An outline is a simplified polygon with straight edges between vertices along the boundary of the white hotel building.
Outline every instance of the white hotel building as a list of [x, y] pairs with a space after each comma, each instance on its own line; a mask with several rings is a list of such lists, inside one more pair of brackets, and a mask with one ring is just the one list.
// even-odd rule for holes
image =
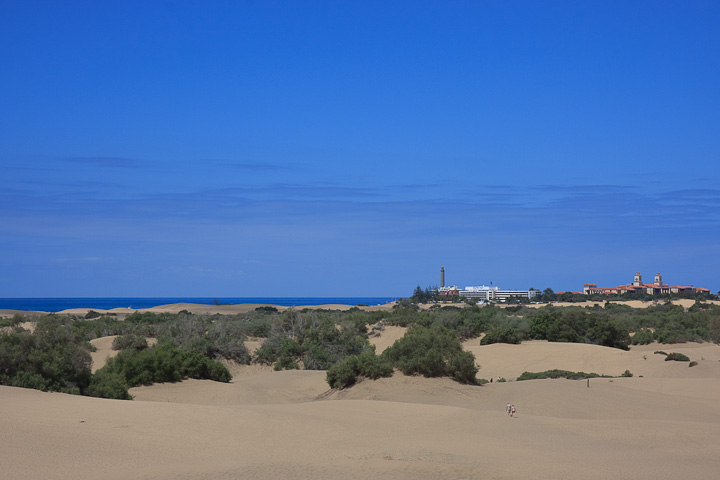
[[527, 298], [531, 299], [541, 294], [540, 290], [502, 290], [498, 287], [494, 286], [468, 286], [461, 290], [456, 286], [440, 287], [437, 292], [445, 296], [457, 296], [477, 299], [484, 302], [492, 301], [499, 302], [504, 302], [513, 297]]
[[441, 296], [448, 297], [453, 297], [457, 296], [471, 298], [475, 298], [479, 301], [486, 302], [490, 301], [503, 302], [512, 297], [526, 298], [531, 299], [541, 294], [540, 290], [502, 290], [498, 287], [492, 286], [467, 286], [464, 290], [460, 290], [457, 286], [445, 286], [445, 276], [444, 267], [441, 267], [441, 280], [440, 287], [437, 291]]

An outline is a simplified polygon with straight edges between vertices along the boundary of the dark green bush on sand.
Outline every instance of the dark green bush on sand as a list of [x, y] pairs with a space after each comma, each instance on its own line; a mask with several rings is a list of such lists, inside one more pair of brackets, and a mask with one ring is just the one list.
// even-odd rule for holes
[[440, 325], [434, 325], [429, 328], [417, 325], [413, 327], [400, 339], [377, 357], [372, 350], [348, 357], [332, 366], [327, 373], [328, 384], [334, 388], [344, 388], [354, 384], [360, 375], [372, 379], [391, 375], [394, 366], [407, 375], [422, 375], [426, 377], [449, 377], [461, 383], [477, 384], [475, 358], [471, 352], [464, 351], [458, 338], [452, 331]]
[[383, 353], [383, 357], [387, 358], [391, 363], [405, 374], [410, 375], [420, 374], [426, 377], [436, 377], [447, 376], [461, 383], [475, 384], [477, 371], [474, 355], [470, 352], [464, 351], [458, 338], [447, 328], [437, 325], [428, 328], [417, 326], [412, 328], [400, 339]]
[[[142, 385], [165, 382], [175, 382], [186, 378], [207, 379], [229, 383], [231, 375], [225, 366], [196, 351], [185, 350], [175, 347], [171, 342], [165, 342], [150, 348], [138, 351], [133, 349], [123, 350], [116, 356], [109, 359], [106, 365], [95, 373], [87, 393], [91, 395], [102, 396], [107, 393], [113, 398], [128, 398], [127, 388]], [[125, 393], [121, 390], [125, 386]]]
[[123, 373], [111, 372], [100, 369], [93, 376], [90, 384], [85, 393], [88, 396], [112, 399], [131, 400], [132, 398], [128, 391], [129, 387]]
[[559, 378], [574, 379], [574, 380], [600, 377], [601, 376], [595, 373], [573, 372], [564, 370], [554, 369], [542, 372], [523, 372], [517, 379], [518, 381], [550, 378], [552, 379]]
[[68, 393], [82, 393], [90, 382], [91, 372], [91, 358], [89, 352], [92, 348], [72, 327], [71, 319], [55, 316], [39, 318], [34, 333], [16, 326], [11, 332], [0, 333], [0, 384], [49, 391], [56, 391]]
[[481, 341], [481, 345], [486, 345], [496, 343], [519, 344], [522, 342], [523, 338], [520, 332], [509, 327], [502, 328], [491, 329]]
[[373, 350], [369, 350], [359, 355], [352, 355], [337, 363], [328, 369], [326, 376], [328, 384], [333, 388], [345, 388], [351, 386], [357, 381], [357, 377], [363, 377], [375, 379], [392, 375], [393, 369], [392, 364], [386, 359], [381, 356], [376, 356]]
[[690, 361], [690, 358], [683, 354], [672, 352], [674, 353], [670, 353], [666, 356], [665, 361]]

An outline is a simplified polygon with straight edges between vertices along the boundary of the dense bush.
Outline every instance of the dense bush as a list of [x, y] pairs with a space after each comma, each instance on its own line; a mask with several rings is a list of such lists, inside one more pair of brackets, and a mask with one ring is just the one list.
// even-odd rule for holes
[[256, 313], [257, 312], [264, 313], [276, 313], [279, 311], [276, 307], [272, 306], [260, 306], [255, 308]]
[[88, 396], [112, 399], [131, 400], [132, 398], [128, 391], [129, 387], [126, 378], [122, 373], [116, 372], [111, 372], [101, 369], [96, 372], [92, 377], [90, 384], [85, 393]]
[[6, 327], [10, 327], [15, 326], [27, 321], [27, 320], [22, 314], [16, 313], [10, 318], [0, 318], [0, 328]]
[[681, 353], [672, 352], [674, 353], [670, 353], [666, 356], [665, 361], [690, 361], [690, 358], [685, 355]]
[[481, 340], [481, 345], [486, 345], [496, 343], [519, 344], [523, 341], [522, 333], [510, 327], [505, 327], [503, 328], [494, 328], [487, 333]]
[[328, 369], [326, 373], [326, 380], [331, 388], [346, 388], [356, 383], [359, 372], [358, 357], [353, 355], [345, 358]]
[[255, 354], [256, 361], [266, 364], [273, 364], [276, 369], [299, 368], [300, 363], [308, 370], [326, 370], [350, 355], [358, 355], [370, 347], [367, 337], [367, 329], [364, 321], [357, 321], [355, 311], [339, 322], [333, 313], [318, 311], [301, 312], [287, 311], [275, 318], [270, 335]]
[[117, 336], [112, 343], [112, 350], [118, 350], [131, 349], [140, 350], [148, 348], [148, 343], [145, 337], [135, 334], [127, 334], [125, 335]]
[[441, 325], [434, 325], [429, 328], [418, 326], [414, 327], [407, 332], [405, 336], [383, 352], [383, 356], [406, 375], [413, 375], [418, 374], [428, 377], [448, 376], [461, 383], [475, 384], [477, 371], [472, 353], [463, 350], [462, 345], [455, 334]]
[[16, 326], [11, 332], [0, 333], [0, 384], [50, 391], [56, 391], [70, 393], [81, 393], [90, 384], [91, 370], [90, 344], [83, 340], [72, 327], [69, 319], [57, 316], [47, 316], [39, 319], [33, 333]]
[[631, 341], [633, 345], [646, 345], [652, 343], [654, 340], [654, 335], [651, 330], [643, 329], [638, 330], [632, 337]]
[[628, 327], [619, 320], [601, 316], [597, 317], [588, 331], [588, 337], [593, 343], [604, 346], [618, 348], [625, 350], [629, 349], [630, 339]]
[[363, 377], [375, 379], [392, 375], [393, 368], [390, 362], [384, 357], [375, 355], [374, 351], [370, 350], [358, 355], [353, 355], [345, 358], [328, 369], [326, 376], [328, 384], [333, 388], [346, 388], [356, 383], [358, 377]]
[[552, 378], [550, 379], [560, 378], [564, 378], [576, 380], [579, 379], [596, 378], [602, 376], [595, 373], [573, 372], [564, 370], [554, 369], [542, 372], [524, 372], [516, 379], [519, 381]]
[[185, 378], [206, 379], [224, 382], [230, 382], [231, 376], [226, 367], [220, 363], [211, 359], [196, 351], [179, 349], [169, 341], [144, 350], [136, 350], [132, 349], [124, 350], [114, 357], [109, 359], [104, 367], [98, 370], [94, 376], [87, 394], [102, 396], [109, 391], [112, 398], [128, 398], [122, 392], [122, 386], [131, 387], [155, 383], [180, 381]]

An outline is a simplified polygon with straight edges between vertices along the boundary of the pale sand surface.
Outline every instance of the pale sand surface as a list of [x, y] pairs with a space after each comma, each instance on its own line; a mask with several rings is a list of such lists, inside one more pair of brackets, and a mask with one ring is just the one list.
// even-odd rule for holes
[[381, 354], [384, 350], [393, 345], [396, 341], [404, 336], [407, 330], [407, 327], [385, 325], [379, 336], [372, 336], [368, 339], [370, 343], [375, 346], [376, 354]]
[[[228, 384], [196, 380], [131, 389], [135, 401], [113, 401], [0, 386], [0, 443], [2, 478], [75, 480], [94, 479], [267, 479], [541, 479], [716, 479], [720, 466], [720, 346], [712, 344], [652, 345], [637, 347], [628, 352], [598, 346], [535, 341], [517, 345], [479, 345], [479, 339], [465, 343], [482, 367], [478, 376], [514, 378], [521, 373], [555, 368], [618, 375], [627, 369], [635, 374], [633, 378], [591, 379], [589, 389], [586, 381], [544, 380], [487, 384], [481, 387], [462, 385], [447, 379], [427, 379], [396, 374], [391, 378], [364, 382], [344, 391], [329, 390], [322, 371], [273, 371], [270, 367], [227, 364], [235, 378]], [[388, 327], [372, 340], [378, 350], [392, 344], [405, 330]], [[684, 362], [666, 362], [655, 350], [684, 353], [700, 364], [691, 368]], [[517, 418], [510, 418], [503, 412], [507, 401], [518, 406]], [[106, 349], [113, 339], [95, 339], [94, 343]]]
[[96, 348], [96, 352], [91, 352], [92, 363], [91, 370], [93, 373], [104, 366], [108, 358], [114, 357], [120, 351], [112, 350], [112, 344], [116, 336], [108, 336], [91, 340], [90, 343]]
[[[483, 366], [479, 376], [490, 369], [510, 379], [517, 372], [557, 368], [618, 374], [627, 369], [645, 377], [591, 380], [589, 389], [585, 381], [554, 380], [496, 383], [478, 387], [461, 385], [446, 379], [426, 379], [398, 374], [388, 379], [365, 381], [346, 391], [329, 391], [323, 371], [272, 371], [270, 367], [229, 365], [235, 377], [229, 384], [195, 380], [132, 389], [135, 402], [103, 400], [0, 386], [0, 449], [3, 453], [3, 477], [14, 479], [286, 479], [438, 479], [479, 478], [510, 479], [664, 479], [676, 478], [715, 479], [720, 468], [720, 346], [708, 344], [650, 345], [626, 352], [597, 346], [541, 342], [513, 345], [478, 346], [467, 343]], [[691, 368], [684, 362], [665, 362], [655, 350], [683, 352], [701, 364]], [[518, 406], [518, 417], [509, 419], [503, 410], [508, 401]], [[401, 332], [386, 329], [387, 342]]]

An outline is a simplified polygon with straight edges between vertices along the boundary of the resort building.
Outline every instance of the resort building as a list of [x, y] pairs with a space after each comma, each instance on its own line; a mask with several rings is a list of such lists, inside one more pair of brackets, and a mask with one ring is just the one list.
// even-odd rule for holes
[[461, 290], [456, 286], [444, 286], [444, 267], [441, 267], [441, 286], [437, 290], [440, 296], [449, 297], [457, 297], [457, 296], [476, 299], [482, 302], [494, 301], [499, 302], [504, 302], [513, 297], [527, 298], [531, 299], [541, 294], [540, 290], [502, 290], [498, 287], [494, 286], [468, 286]]
[[647, 284], [643, 283], [641, 274], [638, 272], [634, 275], [633, 282], [625, 285], [621, 285], [614, 287], [599, 287], [595, 284], [584, 284], [583, 293], [587, 295], [595, 294], [616, 295], [620, 295], [633, 292], [642, 292], [651, 295], [657, 295], [686, 292], [697, 293], [704, 292], [709, 293], [709, 289], [703, 288], [697, 288], [693, 286], [673, 286], [663, 283], [662, 277], [660, 273], [656, 273], [652, 284]]
[[460, 297], [475, 298], [481, 301], [487, 301], [504, 302], [513, 297], [531, 299], [541, 294], [540, 290], [501, 290], [500, 287], [486, 286], [468, 286], [463, 290], [458, 290], [458, 294]]

